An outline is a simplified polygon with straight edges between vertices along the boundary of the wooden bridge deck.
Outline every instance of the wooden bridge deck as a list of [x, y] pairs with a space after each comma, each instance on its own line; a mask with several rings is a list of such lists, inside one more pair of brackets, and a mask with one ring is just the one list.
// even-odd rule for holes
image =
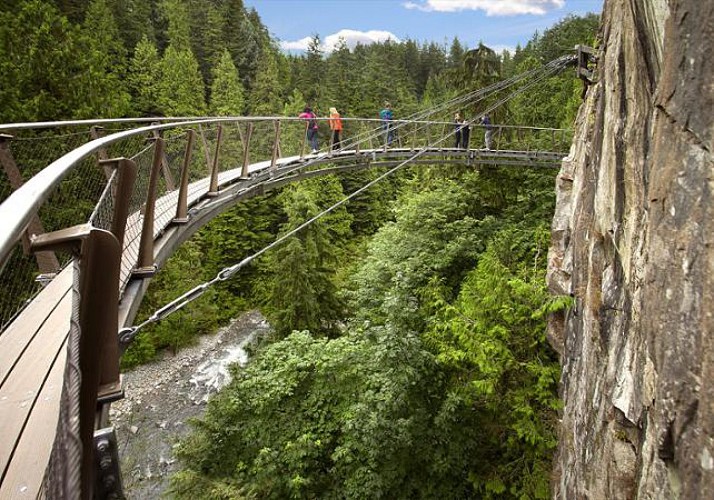
[[[72, 310], [73, 265], [68, 265], [45, 287], [0, 336], [0, 499], [36, 498], [40, 493], [41, 484], [49, 459], [59, 417], [59, 405], [66, 359], [66, 346]], [[125, 236], [120, 281], [123, 287], [130, 280], [139, 245], [139, 229], [129, 230]], [[174, 216], [177, 194], [174, 190], [156, 201], [154, 237], [161, 234], [171, 223]], [[342, 151], [328, 157], [327, 153], [281, 158], [277, 164], [278, 169], [299, 165], [305, 162], [326, 163], [358, 158], [356, 151]], [[406, 149], [381, 149], [360, 151], [359, 157], [372, 158], [382, 155], [388, 159], [398, 159], [401, 155], [407, 157], [413, 150]], [[205, 178], [188, 185], [188, 206], [198, 202], [208, 190], [209, 179]], [[562, 157], [561, 153], [517, 152], [488, 151], [495, 157], [509, 152], [512, 156], [539, 158], [546, 161]], [[242, 171], [238, 168], [219, 173], [219, 187], [240, 182]], [[468, 156], [483, 150], [464, 151], [447, 148], [435, 148], [431, 153], [435, 155]], [[250, 165], [249, 174], [268, 170], [271, 161], [263, 161]], [[130, 215], [129, 228], [138, 226], [139, 213]]]

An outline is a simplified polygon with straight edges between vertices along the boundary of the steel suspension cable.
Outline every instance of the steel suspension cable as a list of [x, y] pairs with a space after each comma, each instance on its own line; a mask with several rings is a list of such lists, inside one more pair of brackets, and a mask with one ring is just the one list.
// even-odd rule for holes
[[[119, 333], [119, 340], [122, 345], [128, 345], [145, 326], [162, 320], [200, 297], [210, 288], [218, 283], [226, 281], [232, 277], [241, 269], [249, 264], [257, 258], [279, 245], [302, 230], [346, 203], [376, 184], [425, 154], [430, 146], [430, 144], [419, 150], [411, 156], [330, 206], [281, 236], [265, 247], [235, 264], [224, 268], [212, 279], [194, 287], [156, 311], [148, 318], [137, 325], [121, 329]], [[504, 85], [500, 82], [483, 89], [469, 93], [472, 97], [504, 89], [516, 82], [522, 80], [521, 76], [525, 74], [531, 76], [541, 72], [534, 81], [513, 92], [490, 107], [488, 111], [492, 110], [564, 68], [569, 63], [563, 57], [548, 64], [507, 80], [508, 84]], [[281, 173], [281, 177], [296, 170], [304, 169], [309, 163]], [[451, 132], [440, 137], [434, 144], [438, 144], [450, 137]], [[450, 102], [463, 101], [453, 98]], [[444, 109], [443, 105], [436, 108]], [[428, 111], [434, 113], [433, 109]]]

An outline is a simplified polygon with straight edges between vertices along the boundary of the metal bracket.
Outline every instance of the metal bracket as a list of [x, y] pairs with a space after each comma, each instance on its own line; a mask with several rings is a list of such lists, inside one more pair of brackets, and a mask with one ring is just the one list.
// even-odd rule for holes
[[595, 51], [592, 47], [581, 45], [576, 45], [575, 48], [577, 52], [577, 74], [580, 79], [584, 81], [586, 85], [594, 83], [594, 71], [591, 65], [597, 64], [597, 56], [595, 55]]
[[98, 429], [94, 433], [95, 464], [96, 470], [95, 478], [94, 495], [95, 499], [117, 500], [124, 499], [117, 442], [116, 435], [113, 427]]

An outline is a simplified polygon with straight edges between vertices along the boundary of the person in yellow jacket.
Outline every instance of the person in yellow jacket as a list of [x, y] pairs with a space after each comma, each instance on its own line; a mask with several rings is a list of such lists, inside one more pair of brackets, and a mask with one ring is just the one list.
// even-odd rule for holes
[[330, 114], [329, 123], [330, 128], [332, 131], [332, 147], [334, 151], [340, 149], [341, 135], [343, 127], [341, 118], [335, 107], [330, 107], [329, 110]]

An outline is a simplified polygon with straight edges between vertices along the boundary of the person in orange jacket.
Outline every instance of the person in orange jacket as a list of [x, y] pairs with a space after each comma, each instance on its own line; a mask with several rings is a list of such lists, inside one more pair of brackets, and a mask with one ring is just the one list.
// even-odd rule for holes
[[329, 124], [330, 128], [332, 131], [332, 147], [334, 151], [340, 149], [341, 137], [341, 133], [343, 128], [342, 121], [338, 112], [334, 106], [329, 108], [330, 113]]

